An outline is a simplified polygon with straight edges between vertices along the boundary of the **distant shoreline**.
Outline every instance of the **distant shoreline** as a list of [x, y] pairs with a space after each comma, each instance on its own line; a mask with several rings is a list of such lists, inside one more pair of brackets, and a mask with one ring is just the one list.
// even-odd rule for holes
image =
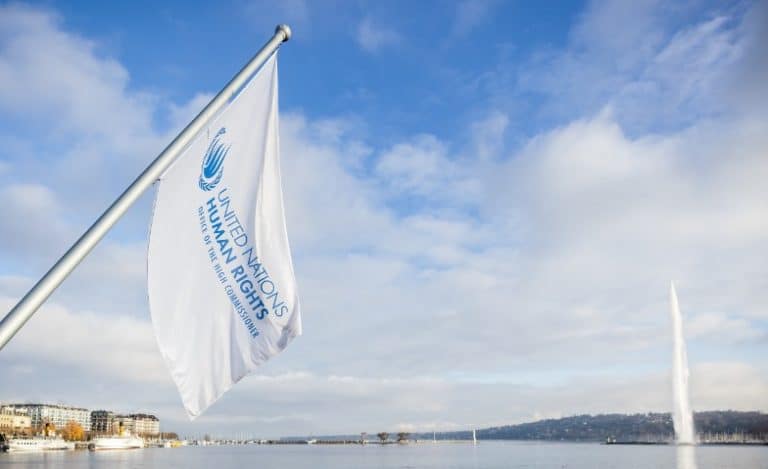
[[[674, 441], [674, 431], [671, 413], [652, 412], [640, 414], [614, 414], [578, 415], [555, 419], [548, 419], [519, 424], [476, 429], [475, 434], [479, 441], [499, 440], [524, 441], [600, 443], [610, 441], [625, 444], [668, 444]], [[694, 425], [700, 445], [757, 445], [768, 444], [768, 414], [758, 411], [703, 411], [694, 413]], [[473, 429], [459, 431], [439, 432], [427, 431], [404, 433], [409, 441], [472, 441]], [[313, 439], [318, 442], [332, 440], [359, 441], [366, 437], [371, 444], [378, 444], [378, 431], [361, 434], [339, 434], [284, 437], [280, 440], [304, 440]], [[399, 434], [391, 431], [390, 436]]]

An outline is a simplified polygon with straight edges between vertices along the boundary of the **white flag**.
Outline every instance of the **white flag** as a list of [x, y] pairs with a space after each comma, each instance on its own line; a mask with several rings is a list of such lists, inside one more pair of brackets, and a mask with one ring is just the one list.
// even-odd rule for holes
[[272, 56], [241, 93], [196, 138], [168, 171], [161, 177], [156, 197], [148, 251], [148, 282], [149, 304], [159, 348], [177, 386], [190, 418], [195, 418], [232, 386], [262, 363], [285, 348], [293, 337], [301, 334], [299, 303], [284, 219], [279, 159], [277, 76], [276, 56]]

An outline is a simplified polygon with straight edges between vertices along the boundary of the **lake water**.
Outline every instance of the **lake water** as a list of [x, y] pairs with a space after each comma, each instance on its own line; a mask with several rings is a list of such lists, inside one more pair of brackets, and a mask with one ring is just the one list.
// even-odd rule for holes
[[558, 469], [564, 468], [679, 469], [768, 469], [768, 446], [746, 447], [709, 446], [705, 447], [641, 446], [610, 446], [595, 444], [482, 441], [476, 446], [466, 443], [450, 443], [394, 445], [270, 445], [188, 447], [169, 449], [152, 448], [141, 450], [102, 452], [75, 451], [29, 454], [10, 453], [0, 454], [0, 468], [133, 469], [162, 468], [218, 469], [265, 468], [299, 469], [308, 468], [361, 469], [487, 469], [515, 468]]

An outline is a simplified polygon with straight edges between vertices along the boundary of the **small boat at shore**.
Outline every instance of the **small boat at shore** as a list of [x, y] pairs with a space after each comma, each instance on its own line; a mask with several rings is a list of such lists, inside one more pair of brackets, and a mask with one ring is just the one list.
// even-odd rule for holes
[[116, 435], [106, 435], [93, 438], [88, 446], [89, 451], [112, 450], [138, 449], [146, 447], [143, 439], [132, 434], [130, 430], [124, 428], [123, 423], [119, 421], [119, 424]]
[[75, 446], [74, 442], [67, 442], [61, 438], [55, 437], [33, 437], [31, 438], [11, 438], [7, 440], [6, 444], [8, 452], [34, 452], [49, 451], [74, 450]]
[[91, 440], [91, 441], [87, 448], [92, 451], [107, 450], [134, 449], [144, 448], [144, 441], [142, 438], [128, 434], [120, 436], [109, 436], [97, 437]]

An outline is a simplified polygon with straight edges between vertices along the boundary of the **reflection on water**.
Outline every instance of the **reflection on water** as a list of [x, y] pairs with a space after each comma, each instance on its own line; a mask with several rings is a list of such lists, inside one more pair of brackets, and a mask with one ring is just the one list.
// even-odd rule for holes
[[678, 445], [677, 448], [677, 469], [697, 469], [695, 457], [695, 446], [691, 445]]

